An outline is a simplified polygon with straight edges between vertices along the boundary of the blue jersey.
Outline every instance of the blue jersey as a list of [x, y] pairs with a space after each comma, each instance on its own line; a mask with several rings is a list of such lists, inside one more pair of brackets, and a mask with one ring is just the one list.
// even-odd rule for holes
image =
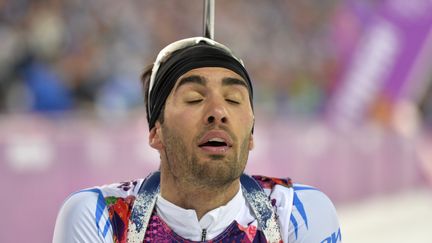
[[[155, 206], [152, 210], [147, 229], [143, 241], [150, 242], [268, 242], [260, 227], [250, 206], [240, 189], [236, 196], [225, 205], [211, 211], [198, 220], [194, 211], [180, 208], [165, 200], [159, 195]], [[128, 223], [134, 203], [144, 179], [114, 184], [88, 189], [72, 194], [63, 205], [58, 215], [53, 239], [54, 243], [91, 242], [111, 243], [127, 242]], [[334, 206], [326, 195], [313, 187], [297, 184], [292, 184], [290, 180], [258, 176], [254, 176], [255, 180], [261, 185], [267, 195], [276, 214], [281, 236], [283, 242], [324, 243], [341, 243], [341, 233]]]

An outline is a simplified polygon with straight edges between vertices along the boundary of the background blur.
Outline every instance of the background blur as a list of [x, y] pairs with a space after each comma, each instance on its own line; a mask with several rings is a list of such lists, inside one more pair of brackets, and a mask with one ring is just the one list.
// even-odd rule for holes
[[[432, 0], [272, 0], [216, 0], [216, 18], [215, 39], [227, 45], [244, 60], [255, 85], [256, 130], [255, 135], [256, 148], [251, 153], [247, 172], [274, 176], [289, 176], [297, 182], [314, 185], [330, 196], [339, 211], [344, 242], [432, 242], [432, 191]], [[160, 49], [177, 39], [202, 35], [202, 0], [147, 0], [127, 1], [105, 0], [0, 0], [0, 183], [6, 188], [1, 197], [0, 242], [50, 242], [57, 212], [64, 199], [72, 192], [86, 187], [142, 177], [158, 167], [158, 154], [147, 145], [148, 132], [139, 78], [144, 67], [152, 62]]]

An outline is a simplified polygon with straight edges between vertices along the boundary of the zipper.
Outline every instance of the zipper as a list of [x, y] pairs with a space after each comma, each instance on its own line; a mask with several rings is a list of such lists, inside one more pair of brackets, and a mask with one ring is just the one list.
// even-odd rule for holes
[[207, 231], [206, 229], [202, 229], [201, 241], [206, 241], [206, 237]]

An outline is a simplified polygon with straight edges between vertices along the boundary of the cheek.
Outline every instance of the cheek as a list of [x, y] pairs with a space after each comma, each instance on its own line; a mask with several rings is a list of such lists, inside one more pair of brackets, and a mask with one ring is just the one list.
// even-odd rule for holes
[[247, 131], [245, 132], [250, 132], [252, 129], [254, 122], [254, 117], [252, 111], [249, 112], [239, 113], [238, 122], [239, 120], [239, 126], [244, 129]]
[[165, 120], [171, 125], [175, 125], [188, 119], [187, 112], [184, 111], [183, 107], [176, 105], [175, 104], [172, 100], [168, 99], [165, 106]]
[[180, 109], [173, 109], [165, 114], [165, 125], [173, 131], [179, 136], [186, 142], [187, 140], [191, 140], [193, 135], [197, 129], [198, 127], [196, 123], [197, 123], [197, 119], [195, 117], [196, 115], [191, 111], [187, 111]]
[[197, 117], [196, 111], [192, 110], [178, 109], [176, 109], [166, 115], [166, 119], [165, 119], [170, 125], [178, 127], [192, 127], [197, 126], [195, 124], [198, 118]]

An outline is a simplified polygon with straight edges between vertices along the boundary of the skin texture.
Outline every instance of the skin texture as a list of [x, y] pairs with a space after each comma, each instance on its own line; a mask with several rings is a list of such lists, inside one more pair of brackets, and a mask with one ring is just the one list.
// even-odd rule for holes
[[[239, 178], [245, 168], [249, 152], [253, 147], [253, 141], [252, 130], [254, 119], [247, 88], [243, 85], [244, 81], [240, 76], [230, 70], [216, 67], [207, 67], [190, 70], [178, 79], [165, 104], [163, 125], [159, 121], [150, 132], [149, 139], [150, 145], [159, 151], [161, 159], [161, 193], [164, 198], [182, 208], [195, 210], [199, 219], [207, 212], [225, 204], [235, 196], [239, 189]], [[230, 146], [206, 149], [200, 145], [210, 137], [223, 137]]]

